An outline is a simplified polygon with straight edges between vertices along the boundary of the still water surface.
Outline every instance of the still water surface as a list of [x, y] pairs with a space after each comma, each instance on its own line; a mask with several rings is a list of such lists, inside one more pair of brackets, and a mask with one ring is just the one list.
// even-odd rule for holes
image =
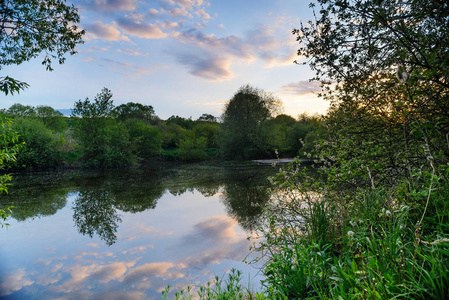
[[9, 228], [0, 229], [0, 299], [159, 299], [162, 290], [169, 284], [177, 289], [189, 284], [202, 284], [212, 280], [215, 275], [221, 276], [232, 268], [243, 270], [243, 281], [257, 287], [261, 278], [258, 269], [241, 261], [247, 256], [250, 243], [247, 238], [258, 223], [263, 207], [270, 199], [267, 177], [274, 174], [276, 168], [247, 163], [212, 166], [200, 164], [185, 165], [155, 170], [89, 172], [73, 171], [68, 172], [24, 174], [15, 176], [9, 195], [1, 197], [0, 206], [15, 205]]

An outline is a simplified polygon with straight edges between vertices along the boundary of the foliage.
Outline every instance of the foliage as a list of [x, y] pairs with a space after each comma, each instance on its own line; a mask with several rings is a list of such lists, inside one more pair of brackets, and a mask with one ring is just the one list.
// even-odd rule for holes
[[143, 121], [138, 119], [130, 119], [125, 122], [125, 125], [129, 134], [130, 141], [132, 141], [132, 146], [135, 152], [135, 155], [141, 159], [145, 160], [149, 160], [156, 157], [161, 153], [162, 139], [161, 135], [159, 131], [156, 127], [149, 125]]
[[[0, 115], [0, 170], [3, 170], [7, 164], [13, 163], [16, 159], [16, 155], [20, 149], [20, 145], [18, 142], [18, 136], [16, 132], [11, 128], [11, 121], [6, 118], [2, 115]], [[0, 194], [8, 193], [8, 186], [11, 179], [11, 175], [2, 173], [0, 176]], [[4, 209], [0, 209], [0, 223], [3, 228], [4, 223], [10, 214], [10, 207]]]
[[101, 92], [96, 96], [92, 103], [87, 97], [84, 101], [80, 100], [75, 102], [72, 117], [80, 117], [75, 124], [75, 135], [83, 153], [83, 159], [86, 165], [90, 167], [104, 168], [109, 167], [116, 167], [133, 164], [134, 162], [134, 157], [131, 152], [128, 133], [123, 125], [115, 123], [110, 115], [114, 107], [112, 97], [111, 91], [104, 87]]
[[449, 236], [447, 204], [449, 192], [449, 144], [447, 138], [449, 131], [447, 87], [448, 69], [447, 32], [445, 23], [449, 14], [449, 4], [436, 1], [345, 1], [319, 0], [320, 10], [317, 19], [294, 31], [300, 43], [298, 54], [306, 57], [324, 88], [322, 96], [331, 101], [331, 107], [324, 121], [326, 132], [312, 131], [321, 134], [314, 147], [310, 149], [319, 168], [319, 178], [309, 178], [294, 165], [280, 173], [275, 180], [278, 197], [267, 210], [267, 222], [260, 232], [266, 239], [257, 249], [268, 261], [263, 273], [268, 277], [265, 283], [273, 298], [284, 297], [291, 299], [444, 299], [448, 297], [449, 275]]
[[222, 118], [223, 122], [222, 127], [221, 148], [226, 159], [248, 159], [264, 157], [268, 155], [270, 149], [267, 149], [267, 137], [262, 130], [263, 124], [277, 112], [280, 110], [281, 102], [273, 96], [260, 90], [247, 85], [241, 87], [226, 105]]
[[78, 44], [83, 43], [81, 39], [85, 31], [79, 30], [75, 24], [79, 22], [79, 16], [75, 7], [66, 5], [64, 0], [6, 0], [1, 3], [0, 42], [0, 66], [14, 64], [20, 64], [38, 56], [43, 51], [45, 54], [42, 64], [46, 66], [47, 70], [52, 70], [51, 61], [56, 58], [60, 64], [65, 62], [65, 53], [76, 54], [75, 48]]
[[200, 122], [213, 122], [213, 123], [217, 122], [217, 118], [214, 116], [210, 114], [205, 113], [203, 114], [195, 121]]
[[223, 299], [221, 300], [230, 299], [266, 299], [259, 296], [254, 296], [249, 288], [244, 287], [241, 283], [242, 275], [240, 271], [232, 269], [226, 280], [217, 276], [216, 275], [214, 282], [209, 282], [205, 285], [199, 287], [195, 294], [192, 286], [189, 286], [179, 291], [174, 293], [174, 298], [169, 298], [171, 286], [168, 286], [162, 293], [162, 299], [166, 300], [171, 299], [191, 299], [197, 295], [201, 300], [210, 299]]
[[208, 122], [202, 122], [198, 124], [193, 128], [193, 133], [197, 138], [202, 137], [206, 139], [207, 144], [207, 148], [218, 148], [218, 137], [220, 129], [220, 125], [218, 123]]
[[10, 165], [10, 167], [19, 169], [23, 168], [28, 169], [42, 169], [55, 168], [61, 165], [62, 161], [62, 153], [61, 148], [63, 141], [49, 129], [45, 127], [44, 123], [40, 119], [18, 118], [12, 124], [12, 129], [21, 134], [18, 141], [24, 144], [14, 164]]
[[169, 125], [177, 125], [185, 129], [186, 129], [192, 130], [195, 125], [195, 121], [194, 121], [190, 118], [185, 118], [173, 115], [166, 120], [166, 124]]
[[206, 154], [205, 152], [207, 145], [207, 141], [205, 137], [197, 137], [192, 134], [186, 134], [180, 141], [178, 150], [179, 158], [184, 161], [196, 161], [201, 160], [206, 158]]
[[115, 116], [118, 120], [123, 121], [129, 119], [137, 119], [145, 122], [149, 124], [155, 123], [158, 119], [152, 106], [148, 105], [144, 105], [139, 103], [130, 102], [128, 103], [116, 106], [112, 112], [112, 116]]
[[[394, 181], [399, 176], [409, 176], [412, 168], [419, 168], [429, 153], [435, 164], [446, 164], [449, 153], [446, 137], [449, 133], [448, 68], [449, 54], [446, 42], [449, 38], [445, 23], [449, 14], [449, 6], [444, 2], [407, 0], [401, 1], [335, 1], [321, 0], [320, 18], [294, 31], [300, 43], [298, 54], [309, 58], [310, 65], [316, 72], [316, 77], [325, 87], [324, 97], [332, 102], [326, 122], [329, 129], [329, 142], [326, 146], [328, 158], [338, 152], [339, 164], [351, 160], [360, 167], [352, 176], [367, 175], [367, 166], [375, 182]], [[330, 89], [330, 84], [336, 84], [334, 90]]]
[[35, 117], [36, 115], [36, 111], [34, 107], [27, 105], [23, 105], [19, 103], [16, 103], [14, 104], [6, 110], [6, 114], [9, 115], [16, 117]]
[[37, 116], [41, 118], [44, 123], [46, 127], [56, 132], [62, 132], [68, 128], [68, 125], [62, 113], [56, 110], [49, 106], [41, 105], [40, 105], [35, 108]]
[[7, 95], [9, 94], [14, 95], [14, 93], [18, 93], [22, 90], [29, 87], [27, 83], [16, 80], [8, 76], [4, 76], [6, 77], [0, 77], [0, 91]]
[[162, 135], [162, 148], [165, 149], [175, 148], [179, 145], [180, 141], [185, 134], [186, 134], [187, 130], [180, 126], [176, 124], [164, 124], [166, 123], [159, 125], [158, 127]]
[[[72, 55], [76, 53], [75, 48], [78, 44], [83, 44], [82, 37], [85, 32], [76, 26], [80, 19], [77, 10], [73, 5], [69, 6], [62, 0], [3, 0], [0, 5], [0, 71], [4, 65], [19, 64], [37, 57], [43, 52], [46, 53], [41, 64], [45, 65], [47, 70], [52, 70], [52, 60], [56, 59], [61, 64], [65, 62], [65, 54], [68, 53]], [[0, 90], [6, 94], [10, 93], [13, 94], [28, 87], [28, 84], [7, 76], [5, 77], [0, 77]]]

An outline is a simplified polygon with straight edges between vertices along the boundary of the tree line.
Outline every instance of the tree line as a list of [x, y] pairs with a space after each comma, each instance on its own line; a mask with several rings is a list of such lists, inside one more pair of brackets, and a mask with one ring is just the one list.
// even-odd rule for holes
[[75, 101], [71, 117], [64, 117], [62, 113], [49, 106], [30, 106], [17, 103], [1, 111], [2, 116], [11, 119], [10, 127], [4, 127], [0, 130], [11, 130], [19, 136], [14, 142], [19, 148], [16, 160], [6, 163], [6, 169], [21, 170], [35, 170], [78, 167], [93, 168], [111, 168], [147, 165], [160, 161], [198, 161], [210, 159], [242, 160], [283, 157], [292, 157], [308, 151], [321, 130], [320, 116], [303, 114], [295, 118], [285, 114], [279, 114], [282, 103], [272, 95], [246, 84], [240, 88], [228, 102], [220, 120], [210, 114], [205, 113], [195, 120], [176, 116], [163, 120], [157, 116], [152, 106], [133, 102], [115, 106], [112, 92], [104, 87], [93, 100], [88, 99]]

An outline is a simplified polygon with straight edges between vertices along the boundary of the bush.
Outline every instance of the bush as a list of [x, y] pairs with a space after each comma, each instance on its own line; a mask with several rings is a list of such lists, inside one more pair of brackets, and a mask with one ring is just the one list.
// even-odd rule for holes
[[28, 118], [17, 118], [11, 127], [19, 133], [19, 142], [24, 142], [24, 145], [17, 157], [17, 160], [12, 167], [16, 168], [33, 169], [41, 169], [56, 168], [62, 165], [62, 152], [61, 148], [64, 142], [64, 138], [60, 135], [54, 134], [51, 130], [47, 128], [41, 120]]
[[207, 141], [205, 137], [197, 137], [190, 135], [191, 136], [186, 136], [180, 141], [179, 146], [179, 159], [186, 161], [195, 161], [202, 160], [206, 158], [206, 154], [205, 152], [207, 144]]
[[146, 161], [154, 158], [159, 156], [161, 152], [162, 140], [161, 134], [157, 128], [148, 124], [140, 120], [133, 119], [125, 121], [125, 125], [129, 133], [129, 137], [132, 145], [134, 154], [140, 159]]

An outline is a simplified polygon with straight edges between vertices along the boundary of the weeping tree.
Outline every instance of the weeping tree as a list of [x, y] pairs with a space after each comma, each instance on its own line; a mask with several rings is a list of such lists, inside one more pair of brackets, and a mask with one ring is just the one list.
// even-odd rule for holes
[[281, 101], [272, 95], [249, 85], [245, 85], [240, 88], [229, 102], [225, 105], [225, 111], [222, 116], [222, 127], [221, 148], [226, 159], [250, 159], [267, 157], [272, 149], [267, 148], [269, 136], [266, 131], [264, 132], [263, 127], [266, 121], [273, 117], [281, 108]]

